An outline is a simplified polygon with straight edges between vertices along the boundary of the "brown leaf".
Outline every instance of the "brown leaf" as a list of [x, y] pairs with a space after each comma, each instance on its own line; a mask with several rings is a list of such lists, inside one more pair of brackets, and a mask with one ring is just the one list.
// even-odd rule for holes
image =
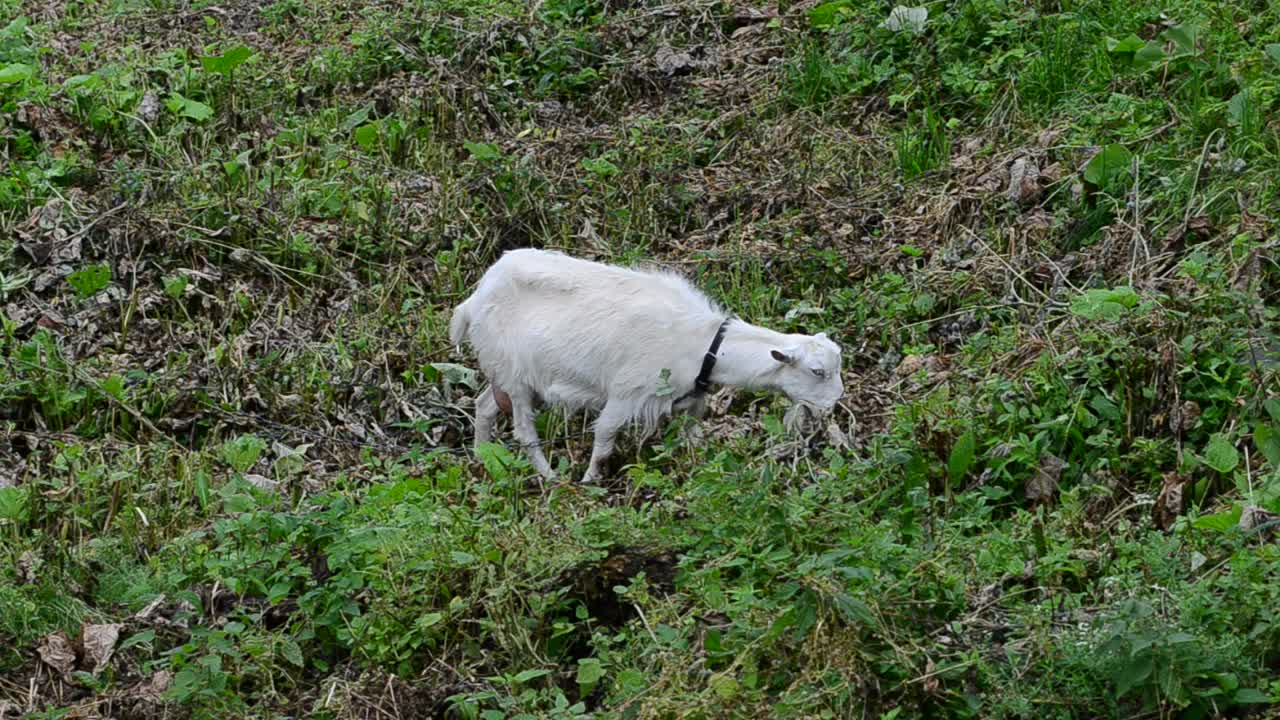
[[1039, 182], [1040, 170], [1034, 159], [1023, 157], [1014, 161], [1010, 168], [1008, 184], [1006, 188], [1006, 195], [1010, 201], [1023, 205], [1028, 205], [1034, 202], [1039, 198], [1041, 191]]
[[834, 422], [830, 422], [827, 426], [826, 431], [828, 443], [832, 448], [839, 450], [847, 450], [851, 445], [850, 441], [846, 433]]
[[1183, 403], [1180, 409], [1180, 427], [1182, 432], [1186, 432], [1193, 428], [1201, 413], [1201, 407], [1194, 401], [1188, 400]]
[[137, 684], [133, 690], [137, 697], [148, 702], [157, 703], [162, 701], [164, 692], [169, 688], [172, 680], [172, 673], [166, 670], [157, 671], [147, 682]]
[[166, 597], [162, 595], [157, 597], [141, 610], [134, 614], [134, 619], [139, 620], [145, 620], [150, 618], [163, 604]]
[[727, 413], [736, 395], [736, 389], [730, 386], [726, 386], [708, 398], [708, 408], [714, 416], [722, 416]]
[[926, 663], [924, 678], [923, 689], [926, 694], [936, 694], [940, 688], [940, 682], [937, 677], [936, 672], [936, 665], [930, 657]]
[[1211, 220], [1206, 216], [1196, 216], [1188, 219], [1185, 225], [1175, 226], [1167, 235], [1164, 242], [1164, 249], [1169, 250], [1182, 248], [1188, 240], [1196, 242], [1204, 242], [1213, 236], [1214, 228]]
[[1241, 530], [1248, 531], [1265, 527], [1274, 531], [1275, 523], [1280, 522], [1280, 514], [1271, 512], [1258, 507], [1248, 506], [1243, 509], [1238, 525]]
[[138, 107], [137, 112], [138, 116], [146, 123], [154, 123], [159, 114], [160, 108], [160, 103], [155, 93], [149, 90], [145, 94]]
[[1064, 461], [1051, 454], [1046, 453], [1041, 459], [1040, 466], [1034, 476], [1028, 479], [1025, 485], [1025, 497], [1034, 504], [1046, 503], [1051, 502], [1057, 491], [1060, 478], [1065, 465]]
[[43, 662], [64, 676], [70, 674], [74, 667], [76, 660], [76, 652], [71, 642], [61, 630], [47, 636], [36, 650]]
[[900, 362], [895, 371], [895, 374], [900, 377], [909, 377], [926, 367], [928, 357], [919, 355], [908, 355]]
[[1168, 530], [1174, 523], [1184, 508], [1184, 490], [1187, 479], [1175, 472], [1169, 472], [1164, 475], [1164, 483], [1152, 509], [1153, 523], [1162, 530]]
[[1061, 136], [1062, 132], [1061, 128], [1051, 128], [1043, 130], [1037, 134], [1035, 142], [1038, 147], [1043, 148], [1047, 148], [1055, 144]]
[[104, 624], [83, 625], [81, 643], [84, 649], [86, 663], [91, 663], [90, 672], [96, 674], [106, 667], [113, 653], [123, 625], [118, 623]]
[[655, 54], [654, 60], [659, 70], [669, 76], [682, 75], [692, 71], [696, 67], [692, 55], [686, 52], [677, 51], [667, 45], [658, 49]]
[[37, 578], [37, 571], [41, 563], [39, 557], [29, 550], [22, 553], [18, 560], [17, 565], [19, 581], [24, 584], [31, 584], [35, 582]]

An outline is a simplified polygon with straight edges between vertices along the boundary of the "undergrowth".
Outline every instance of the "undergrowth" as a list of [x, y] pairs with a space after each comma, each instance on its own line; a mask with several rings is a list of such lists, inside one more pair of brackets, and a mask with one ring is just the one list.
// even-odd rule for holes
[[[1280, 195], [1280, 26], [1274, 4], [970, 1], [896, 9], [859, 0], [798, 4], [549, 0], [533, 9], [512, 2], [187, 4], [160, 1], [46, 6], [0, 0], [0, 618], [0, 717], [897, 718], [1274, 717], [1280, 697], [1280, 332], [1275, 216]], [[800, 438], [783, 431], [784, 401], [747, 392], [716, 397], [699, 444], [673, 423], [645, 447], [628, 442], [601, 487], [540, 483], [514, 444], [471, 448], [470, 413], [482, 378], [446, 338], [449, 313], [503, 250], [531, 245], [627, 264], [654, 260], [682, 270], [738, 315], [783, 331], [828, 333], [844, 347], [846, 396], [832, 417]], [[572, 479], [589, 451], [589, 420], [547, 410], [538, 421], [554, 466]]]

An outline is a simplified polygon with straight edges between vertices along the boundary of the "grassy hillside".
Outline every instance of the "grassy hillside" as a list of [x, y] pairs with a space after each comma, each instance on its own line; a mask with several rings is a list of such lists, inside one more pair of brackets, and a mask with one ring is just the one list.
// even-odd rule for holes
[[[693, 0], [438, 0], [407, 2], [0, 1], [0, 718], [989, 718], [1280, 717], [1280, 250], [1275, 221], [1280, 198], [1280, 4], [1259, 1], [951, 0], [895, 11], [890, 3]], [[845, 347], [847, 396], [832, 418], [798, 437], [782, 430], [785, 400], [746, 393], [716, 395], [701, 445], [686, 442], [675, 423], [647, 447], [625, 442], [604, 485], [542, 484], [511, 445], [470, 452], [475, 364], [446, 341], [448, 314], [503, 249], [547, 246], [620, 263], [654, 259], [684, 270], [736, 314], [783, 331], [827, 332]], [[586, 419], [547, 411], [538, 421], [553, 462], [570, 481], [580, 473], [591, 443]]]

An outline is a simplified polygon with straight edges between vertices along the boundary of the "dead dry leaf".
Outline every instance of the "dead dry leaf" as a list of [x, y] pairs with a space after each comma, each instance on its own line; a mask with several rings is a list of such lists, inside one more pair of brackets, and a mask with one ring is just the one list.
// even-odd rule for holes
[[669, 46], [663, 46], [656, 51], [654, 61], [660, 71], [669, 76], [682, 75], [691, 72], [695, 67], [695, 63], [690, 53], [675, 50]]
[[907, 32], [918, 34], [924, 30], [928, 21], [928, 9], [924, 7], [909, 7], [900, 5], [894, 7], [888, 16], [882, 23], [882, 27], [893, 32]]
[[731, 387], [727, 386], [710, 396], [708, 403], [708, 408], [714, 416], [722, 416], [726, 414], [736, 395], [736, 390]]
[[163, 604], [165, 600], [165, 595], [160, 595], [143, 608], [136, 613], [133, 617], [138, 620], [145, 620], [150, 618]]
[[37, 578], [37, 572], [41, 564], [39, 557], [33, 551], [27, 550], [22, 553], [18, 560], [17, 565], [19, 581], [24, 584], [31, 584], [35, 582]]
[[107, 666], [113, 654], [123, 625], [118, 623], [111, 624], [98, 624], [84, 625], [82, 629], [81, 643], [84, 649], [86, 663], [91, 663], [90, 673], [97, 674]]
[[148, 702], [157, 703], [162, 701], [164, 693], [169, 687], [172, 681], [172, 673], [166, 670], [157, 671], [147, 682], [140, 683], [134, 688], [134, 692], [138, 698]]
[[1174, 523], [1183, 510], [1184, 506], [1184, 490], [1187, 479], [1175, 472], [1169, 472], [1164, 475], [1164, 483], [1152, 509], [1153, 523], [1162, 530], [1168, 530]]
[[1259, 507], [1247, 506], [1242, 511], [1238, 526], [1241, 530], [1248, 531], [1258, 530], [1265, 532], [1274, 530], [1280, 522], [1280, 513], [1274, 513]]
[[1048, 503], [1052, 501], [1057, 492], [1060, 478], [1065, 465], [1064, 461], [1051, 454], [1046, 453], [1041, 459], [1040, 465], [1034, 476], [1028, 479], [1025, 485], [1025, 497], [1033, 504]]
[[828, 443], [832, 448], [839, 450], [845, 450], [851, 447], [851, 443], [846, 433], [834, 422], [830, 422], [827, 426], [826, 431]]
[[69, 638], [62, 631], [58, 631], [45, 637], [45, 638], [37, 649], [38, 654], [44, 663], [62, 675], [66, 676], [70, 674], [74, 668], [76, 660], [76, 652]]
[[159, 115], [160, 105], [157, 95], [152, 90], [145, 93], [138, 107], [138, 116], [146, 123], [153, 124]]
[[909, 377], [915, 374], [926, 366], [926, 357], [919, 355], [909, 355], [900, 362], [895, 370], [895, 374], [900, 377]]
[[1006, 188], [1006, 196], [1011, 201], [1024, 206], [1034, 203], [1039, 197], [1041, 193], [1039, 166], [1032, 158], [1022, 157], [1014, 161], [1010, 167], [1008, 184]]
[[244, 479], [254, 486], [262, 490], [269, 492], [274, 492], [277, 490], [279, 483], [264, 476], [259, 474], [245, 474]]

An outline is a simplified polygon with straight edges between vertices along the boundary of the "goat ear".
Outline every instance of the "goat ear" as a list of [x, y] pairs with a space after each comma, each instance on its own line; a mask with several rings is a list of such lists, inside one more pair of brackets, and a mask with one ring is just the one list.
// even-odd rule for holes
[[794, 360], [793, 356], [787, 354], [779, 350], [775, 349], [771, 351], [772, 357], [779, 362], [785, 364], [792, 364]]

